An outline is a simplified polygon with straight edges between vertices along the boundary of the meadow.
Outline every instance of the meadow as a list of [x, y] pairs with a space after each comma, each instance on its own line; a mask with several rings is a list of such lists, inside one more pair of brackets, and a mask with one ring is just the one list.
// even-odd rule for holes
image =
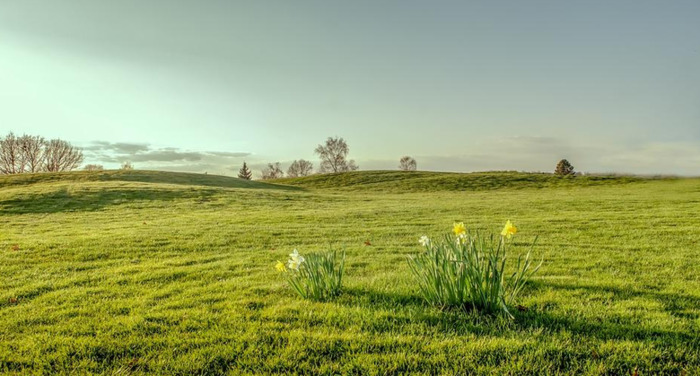
[[[597, 375], [700, 374], [700, 179], [607, 177], [560, 177], [544, 174], [502, 173], [452, 174], [433, 173], [361, 172], [280, 180], [269, 184], [215, 176], [141, 171], [107, 172], [0, 176], [0, 372], [11, 374], [345, 374], [368, 375], [415, 374], [582, 374]], [[544, 266], [524, 290], [514, 319], [428, 306], [421, 300], [405, 259], [420, 251], [419, 236], [439, 236], [460, 221], [473, 230], [497, 233], [509, 218], [519, 227], [511, 253], [525, 252], [535, 236], [540, 236], [533, 254]], [[296, 247], [300, 252], [321, 251], [331, 247], [347, 251], [344, 292], [329, 302], [312, 302], [298, 298], [273, 267]]]

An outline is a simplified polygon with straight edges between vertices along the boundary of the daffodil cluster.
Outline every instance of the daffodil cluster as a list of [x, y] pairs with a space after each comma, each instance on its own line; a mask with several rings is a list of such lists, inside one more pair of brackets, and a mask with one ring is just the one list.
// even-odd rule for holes
[[475, 309], [490, 313], [502, 312], [512, 318], [508, 307], [514, 303], [518, 294], [530, 277], [538, 270], [539, 266], [532, 265], [529, 252], [523, 257], [519, 257], [513, 271], [506, 273], [506, 249], [510, 245], [509, 239], [519, 231], [509, 219], [497, 239], [492, 236], [483, 236], [477, 232], [468, 232], [465, 223], [453, 223], [452, 232], [435, 241], [424, 235], [420, 237], [419, 242], [426, 250], [422, 253], [409, 257], [409, 265], [423, 297], [428, 303], [443, 307], [458, 307]]
[[295, 249], [289, 254], [289, 258], [286, 264], [280, 261], [276, 263], [275, 268], [285, 276], [289, 284], [301, 297], [316, 300], [325, 300], [338, 295], [341, 291], [344, 268], [345, 252], [339, 258], [337, 253], [333, 251], [322, 253], [309, 253], [306, 258], [300, 255], [297, 249]]

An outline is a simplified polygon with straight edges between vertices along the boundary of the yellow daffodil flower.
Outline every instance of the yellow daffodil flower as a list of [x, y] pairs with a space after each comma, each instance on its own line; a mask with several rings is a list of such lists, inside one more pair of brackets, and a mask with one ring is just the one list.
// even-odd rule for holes
[[515, 234], [517, 233], [517, 229], [512, 223], [509, 219], [505, 225], [501, 233], [501, 235], [509, 239]]
[[278, 271], [281, 272], [286, 272], [286, 268], [283, 262], [278, 261], [275, 266]]
[[465, 235], [466, 233], [466, 227], [464, 223], [462, 222], [458, 223], [454, 223], [453, 227], [453, 231], [456, 236]]

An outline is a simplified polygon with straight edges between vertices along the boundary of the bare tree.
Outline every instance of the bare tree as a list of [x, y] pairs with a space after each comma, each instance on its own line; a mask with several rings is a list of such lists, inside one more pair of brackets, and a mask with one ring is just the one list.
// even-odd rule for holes
[[83, 162], [83, 155], [81, 150], [72, 146], [70, 143], [59, 139], [54, 139], [46, 142], [44, 157], [44, 170], [48, 172], [55, 172], [70, 171], [78, 167]]
[[301, 159], [299, 160], [294, 160], [290, 166], [287, 172], [288, 177], [302, 177], [310, 175], [313, 169], [313, 166], [311, 162]]
[[128, 161], [126, 161], [121, 165], [120, 169], [123, 170], [133, 170], [134, 168], [132, 163]]
[[279, 162], [275, 162], [274, 164], [272, 163], [268, 163], [268, 165], [262, 172], [262, 179], [264, 180], [281, 178], [284, 176], [284, 172], [282, 171], [281, 166]]
[[343, 138], [334, 138], [330, 137], [326, 140], [325, 145], [318, 145], [314, 152], [319, 155], [321, 162], [319, 169], [319, 172], [323, 173], [330, 172], [344, 172], [357, 170], [358, 167], [353, 160], [347, 160], [347, 156], [349, 152], [349, 147]]
[[45, 139], [40, 136], [24, 135], [18, 139], [22, 157], [22, 166], [23, 164], [22, 172], [36, 173], [42, 171], [47, 144]]
[[20, 148], [18, 138], [11, 132], [0, 140], [0, 173], [5, 174], [13, 174], [18, 173], [18, 163], [20, 159]]
[[78, 167], [83, 162], [83, 155], [81, 150], [72, 146], [70, 143], [59, 139], [55, 139], [47, 142], [43, 137], [26, 135], [18, 137], [10, 133], [3, 138], [0, 138], [0, 173], [7, 174], [46, 172], [52, 172], [69, 171]]
[[415, 159], [409, 156], [405, 156], [400, 159], [399, 169], [403, 171], [416, 171], [417, 169], [417, 163]]
[[83, 167], [83, 169], [86, 171], [100, 171], [104, 170], [104, 167], [102, 165], [96, 164], [88, 164]]
[[246, 162], [244, 161], [242, 168], [239, 170], [238, 177], [239, 178], [247, 180], [251, 180], [252, 178], [252, 173], [248, 167], [247, 166]]

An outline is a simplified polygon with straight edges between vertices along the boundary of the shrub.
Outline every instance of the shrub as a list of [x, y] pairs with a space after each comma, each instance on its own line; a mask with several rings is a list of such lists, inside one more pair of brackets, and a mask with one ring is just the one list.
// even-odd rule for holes
[[409, 266], [423, 297], [427, 303], [444, 308], [456, 307], [475, 310], [490, 314], [502, 313], [512, 318], [508, 306], [512, 305], [525, 284], [539, 268], [541, 263], [532, 269], [529, 250], [525, 257], [519, 256], [512, 271], [506, 271], [508, 241], [518, 231], [509, 220], [499, 237], [491, 236], [486, 237], [479, 234], [468, 234], [463, 223], [454, 225], [454, 234], [446, 235], [440, 242], [434, 242], [424, 235], [419, 241], [425, 248], [425, 252], [409, 257]]
[[570, 164], [569, 160], [563, 159], [558, 162], [558, 163], [555, 169], [555, 174], [564, 176], [565, 175], [573, 175], [574, 173], [574, 166]]
[[101, 165], [97, 164], [88, 164], [83, 167], [84, 172], [85, 171], [103, 171], [104, 169], [105, 168]]
[[301, 298], [319, 301], [325, 301], [340, 294], [342, 286], [342, 279], [344, 271], [345, 251], [339, 256], [335, 251], [331, 251], [323, 253], [312, 253], [303, 258], [295, 248], [287, 263], [277, 262], [276, 269], [286, 277], [288, 283]]

